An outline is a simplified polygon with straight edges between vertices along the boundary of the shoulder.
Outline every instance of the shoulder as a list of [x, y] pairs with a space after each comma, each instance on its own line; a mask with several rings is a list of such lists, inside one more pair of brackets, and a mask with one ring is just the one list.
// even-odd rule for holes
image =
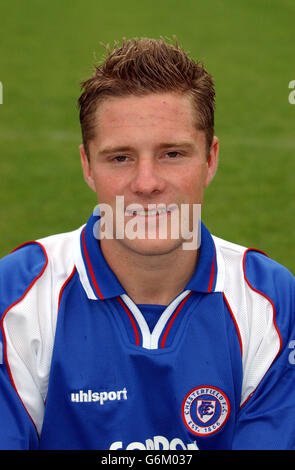
[[255, 249], [247, 249], [244, 254], [243, 259], [243, 268], [246, 282], [254, 288], [260, 285], [271, 296], [278, 297], [283, 296], [290, 290], [294, 295], [295, 279], [293, 274], [288, 269], [278, 262], [271, 258], [267, 254]]
[[74, 265], [73, 246], [77, 229], [76, 231], [52, 235], [38, 240], [29, 241], [21, 245], [0, 260], [0, 304], [1, 314], [10, 306], [23, 298], [32, 290], [34, 286], [44, 284], [44, 279], [47, 279], [47, 289], [52, 282], [59, 282], [68, 276]]
[[245, 282], [246, 282], [251, 291], [258, 294], [265, 299], [271, 305], [273, 314], [273, 320], [281, 337], [282, 346], [287, 343], [290, 332], [293, 328], [295, 317], [295, 279], [293, 274], [285, 267], [276, 261], [264, 254], [256, 250], [251, 249], [246, 251], [243, 260]]
[[44, 272], [48, 264], [48, 257], [45, 249], [41, 244], [36, 241], [31, 241], [18, 247], [12, 252], [0, 260], [0, 297], [1, 311], [11, 304], [15, 302], [27, 292]]
[[[231, 299], [238, 309], [242, 302], [248, 312], [250, 309], [250, 305], [257, 308], [261, 305], [271, 306], [276, 316], [282, 324], [282, 328], [287, 327], [287, 322], [294, 321], [295, 309], [295, 280], [294, 276], [288, 269], [265, 253], [255, 248], [249, 248], [214, 237], [216, 248], [222, 261], [219, 264], [223, 266], [224, 280], [224, 293]], [[279, 318], [283, 313], [283, 319]]]
[[253, 290], [259, 290], [263, 293], [268, 294], [272, 298], [283, 297], [287, 292], [294, 295], [295, 283], [294, 275], [285, 267], [281, 264], [273, 259], [266, 253], [255, 248], [250, 248], [227, 241], [217, 237], [213, 236], [216, 248], [221, 255], [225, 273], [225, 282], [234, 275], [237, 281], [237, 275], [241, 284], [245, 284]]

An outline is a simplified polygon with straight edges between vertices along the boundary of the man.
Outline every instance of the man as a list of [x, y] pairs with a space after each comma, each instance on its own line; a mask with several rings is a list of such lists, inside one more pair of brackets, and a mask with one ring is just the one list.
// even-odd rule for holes
[[0, 406], [1, 412], [0, 447], [6, 449], [295, 449], [295, 370], [290, 355], [294, 338], [295, 288], [293, 276], [284, 268], [260, 252], [242, 247], [212, 236], [200, 220], [198, 209], [203, 202], [205, 189], [212, 180], [217, 169], [219, 141], [214, 135], [214, 90], [212, 78], [202, 66], [189, 58], [182, 49], [163, 40], [133, 39], [115, 47], [84, 84], [79, 103], [83, 143], [80, 150], [84, 179], [97, 196], [98, 205], [86, 224], [73, 232], [55, 235], [23, 245], [0, 262], [0, 294], [4, 359], [0, 369]]

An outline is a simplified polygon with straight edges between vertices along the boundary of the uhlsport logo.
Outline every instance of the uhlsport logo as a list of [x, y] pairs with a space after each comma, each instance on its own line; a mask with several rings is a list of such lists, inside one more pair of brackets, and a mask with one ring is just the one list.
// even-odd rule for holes
[[228, 398], [222, 391], [215, 387], [209, 386], [200, 386], [190, 391], [186, 396], [183, 402], [182, 409], [182, 414], [185, 424], [191, 432], [199, 436], [206, 436], [211, 435], [219, 431], [228, 419], [230, 412], [230, 404]]
[[103, 391], [99, 392], [90, 390], [85, 391], [80, 389], [78, 392], [72, 392], [70, 398], [71, 402], [80, 403], [98, 402], [101, 406], [107, 401], [116, 401], [127, 400], [127, 391], [125, 387], [124, 389], [116, 391]]

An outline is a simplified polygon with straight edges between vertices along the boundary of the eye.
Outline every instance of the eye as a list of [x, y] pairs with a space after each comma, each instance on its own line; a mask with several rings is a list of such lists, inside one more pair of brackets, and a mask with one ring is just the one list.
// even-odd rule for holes
[[114, 161], [119, 163], [126, 162], [126, 161], [128, 158], [127, 156], [123, 155], [117, 155], [119, 156], [115, 156], [113, 159]]
[[172, 152], [167, 152], [166, 155], [170, 158], [172, 159], [177, 157], [182, 155], [177, 151], [170, 151]]

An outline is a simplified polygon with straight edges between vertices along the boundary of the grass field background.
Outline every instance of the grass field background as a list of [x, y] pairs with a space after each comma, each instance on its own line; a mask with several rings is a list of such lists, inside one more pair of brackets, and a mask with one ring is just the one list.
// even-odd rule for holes
[[214, 234], [240, 244], [261, 249], [294, 272], [295, 268], [294, 180], [295, 168], [295, 106], [289, 103], [289, 82], [295, 79], [295, 34], [294, 30], [295, 0], [227, 0], [195, 1], [157, 0], [144, 1], [54, 0], [49, 2], [33, 0], [2, 0], [0, 8], [0, 80], [3, 85], [3, 102], [0, 106], [0, 218], [1, 222], [0, 257], [25, 241], [74, 229], [86, 222], [96, 203], [95, 194], [91, 192], [83, 181], [79, 156], [80, 132], [76, 102], [80, 92], [79, 83], [90, 74], [94, 61], [99, 60], [104, 52], [99, 42], [110, 43], [123, 37], [144, 36], [155, 37], [176, 35], [180, 44], [195, 58], [203, 60], [216, 82], [216, 133], [220, 140], [220, 161], [218, 173], [208, 189], [202, 216], [205, 223]]

